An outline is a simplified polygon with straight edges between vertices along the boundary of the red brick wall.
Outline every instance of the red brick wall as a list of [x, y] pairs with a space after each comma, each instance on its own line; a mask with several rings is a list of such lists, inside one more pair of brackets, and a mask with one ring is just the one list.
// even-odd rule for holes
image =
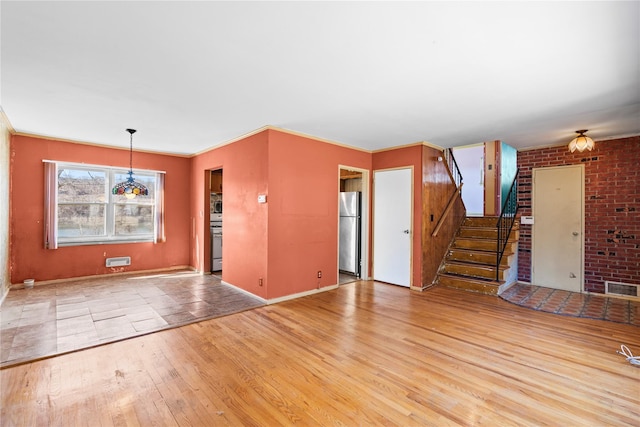
[[[585, 291], [604, 293], [605, 281], [613, 281], [640, 284], [640, 136], [597, 142], [593, 151], [581, 153], [570, 153], [566, 146], [544, 148], [518, 152], [518, 165], [520, 169], [518, 196], [521, 215], [531, 215], [532, 184], [532, 168], [581, 164], [585, 164]], [[518, 280], [525, 282], [531, 282], [531, 225], [521, 225], [518, 259]]]

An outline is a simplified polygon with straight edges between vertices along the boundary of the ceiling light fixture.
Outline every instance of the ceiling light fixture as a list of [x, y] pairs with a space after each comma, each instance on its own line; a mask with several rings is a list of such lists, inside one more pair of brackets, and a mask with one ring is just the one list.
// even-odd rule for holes
[[572, 153], [576, 150], [580, 152], [587, 150], [591, 151], [594, 147], [594, 142], [589, 136], [583, 135], [589, 130], [583, 129], [585, 130], [578, 130], [574, 132], [580, 134], [569, 143], [569, 149]]
[[149, 194], [147, 187], [139, 183], [134, 181], [132, 169], [132, 137], [136, 130], [134, 129], [125, 129], [130, 135], [130, 168], [128, 174], [129, 176], [126, 181], [121, 182], [115, 185], [112, 189], [112, 194], [117, 195], [124, 195], [128, 199], [132, 199], [138, 196], [145, 196]]

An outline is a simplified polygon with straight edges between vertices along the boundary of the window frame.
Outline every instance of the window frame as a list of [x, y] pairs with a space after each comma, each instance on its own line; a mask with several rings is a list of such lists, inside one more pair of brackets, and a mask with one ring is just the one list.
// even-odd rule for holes
[[[151, 203], [136, 203], [136, 199], [126, 199], [122, 196], [112, 194], [111, 189], [116, 183], [116, 175], [128, 175], [129, 169], [117, 167], [91, 164], [44, 160], [45, 163], [53, 163], [55, 167], [55, 173], [49, 174], [45, 173], [45, 188], [51, 189], [55, 189], [55, 194], [45, 194], [45, 247], [51, 249], [59, 247], [131, 243], [156, 243], [164, 241], [164, 176], [165, 172], [145, 169], [133, 169], [134, 176], [142, 176], [152, 178], [154, 182], [153, 193], [153, 199]], [[75, 202], [59, 202], [58, 174], [61, 169], [92, 171], [104, 173], [105, 179], [105, 200], [95, 202], [91, 201], [74, 203]], [[100, 235], [64, 237], [59, 236], [59, 222], [58, 213], [60, 205], [97, 205], [104, 206], [104, 234]], [[152, 210], [152, 217], [153, 229], [147, 233], [128, 235], [116, 235], [116, 210], [119, 206], [134, 205], [150, 206]], [[53, 179], [55, 182], [47, 182]]]

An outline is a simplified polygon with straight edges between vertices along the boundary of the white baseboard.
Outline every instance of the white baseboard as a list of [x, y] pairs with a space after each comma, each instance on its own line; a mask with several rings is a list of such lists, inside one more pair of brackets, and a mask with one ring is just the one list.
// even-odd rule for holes
[[311, 295], [317, 294], [319, 293], [337, 289], [341, 285], [337, 284], [324, 287], [298, 293], [272, 299], [268, 300], [266, 304], [274, 304], [282, 302], [289, 300]]
[[263, 298], [248, 291], [244, 289], [230, 283], [223, 280], [221, 280], [221, 283], [228, 286], [232, 287], [241, 292], [247, 295], [258, 299], [265, 304], [268, 304], [268, 301]]

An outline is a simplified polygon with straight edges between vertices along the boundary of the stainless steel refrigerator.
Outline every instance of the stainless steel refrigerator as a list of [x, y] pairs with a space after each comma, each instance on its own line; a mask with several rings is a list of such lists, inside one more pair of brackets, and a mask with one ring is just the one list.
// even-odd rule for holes
[[360, 277], [360, 260], [361, 256], [360, 251], [360, 225], [361, 217], [360, 213], [361, 207], [361, 192], [340, 192], [339, 207], [339, 270]]

